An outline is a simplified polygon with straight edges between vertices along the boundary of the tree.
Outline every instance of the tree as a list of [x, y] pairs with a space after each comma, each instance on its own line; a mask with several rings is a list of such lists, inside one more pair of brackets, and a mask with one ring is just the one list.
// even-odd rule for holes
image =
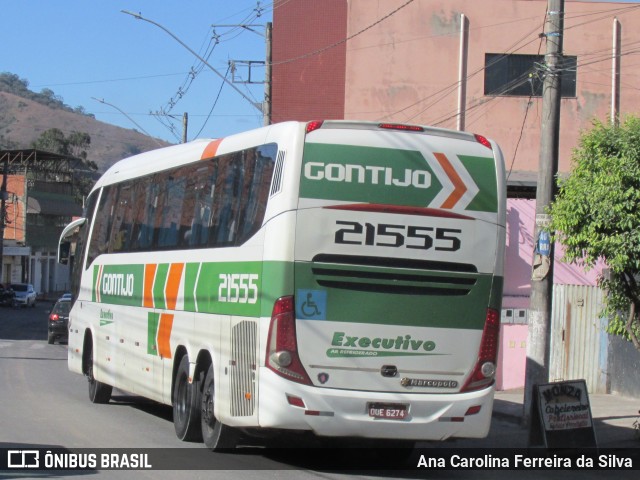
[[79, 199], [85, 197], [91, 189], [94, 182], [92, 173], [97, 171], [98, 167], [94, 161], [88, 159], [87, 149], [90, 147], [91, 139], [89, 133], [73, 131], [67, 136], [60, 130], [56, 128], [51, 128], [42, 133], [32, 144], [32, 148], [43, 150], [51, 153], [55, 153], [79, 159], [81, 165], [74, 167], [74, 195]]
[[86, 163], [87, 157], [87, 149], [90, 147], [91, 139], [89, 134], [82, 132], [73, 131], [67, 136], [60, 130], [56, 128], [51, 128], [42, 133], [32, 144], [33, 148], [44, 150], [52, 153], [56, 153], [83, 159]]
[[594, 121], [592, 130], [581, 133], [578, 147], [574, 150], [572, 158], [572, 171], [568, 177], [559, 181], [559, 192], [549, 211], [552, 217], [550, 229], [565, 248], [564, 260], [591, 269], [599, 259], [604, 259], [610, 274], [599, 279], [599, 286], [608, 292], [603, 313], [609, 318], [608, 332], [626, 337], [640, 352], [640, 287], [638, 282], [640, 271], [640, 119], [630, 116], [623, 124], [616, 125]]

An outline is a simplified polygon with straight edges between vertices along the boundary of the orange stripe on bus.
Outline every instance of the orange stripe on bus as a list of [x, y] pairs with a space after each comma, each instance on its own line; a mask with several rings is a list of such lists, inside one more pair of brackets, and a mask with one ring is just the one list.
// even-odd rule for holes
[[434, 153], [434, 155], [452, 182], [454, 186], [454, 190], [444, 202], [441, 206], [441, 208], [453, 208], [466, 192], [468, 189], [446, 156], [441, 153]]
[[165, 292], [166, 306], [168, 310], [175, 310], [178, 296], [180, 283], [184, 267], [184, 263], [175, 263], [170, 265]]
[[201, 156], [201, 160], [203, 159], [207, 159], [215, 157], [218, 148], [222, 140], [223, 139], [218, 139], [209, 143], [205, 148]]
[[161, 358], [172, 358], [172, 355], [170, 343], [170, 338], [173, 324], [174, 314], [161, 314], [160, 318], [157, 341], [158, 348], [158, 352]]
[[143, 306], [149, 308], [154, 308], [153, 293], [153, 285], [157, 268], [157, 264], [145, 264], [144, 284], [143, 301]]

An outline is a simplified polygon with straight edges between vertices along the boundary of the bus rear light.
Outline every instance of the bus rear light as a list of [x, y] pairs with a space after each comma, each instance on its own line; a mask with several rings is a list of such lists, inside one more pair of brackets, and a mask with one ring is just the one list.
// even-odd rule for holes
[[306, 133], [308, 134], [322, 127], [323, 121], [312, 121], [307, 123], [306, 128]]
[[296, 382], [308, 385], [312, 384], [300, 360], [298, 353], [295, 323], [295, 305], [293, 296], [286, 296], [277, 300], [274, 305], [269, 329], [265, 365], [271, 370], [282, 377]]
[[414, 125], [397, 124], [391, 123], [382, 123], [377, 126], [382, 129], [397, 130], [403, 131], [420, 132], [424, 132], [424, 128], [420, 126]]
[[494, 309], [488, 308], [480, 346], [478, 359], [474, 369], [460, 392], [468, 392], [478, 390], [487, 387], [493, 383], [495, 374], [499, 341], [500, 319], [500, 315], [498, 311]]
[[289, 404], [290, 405], [297, 407], [304, 408], [302, 409], [306, 408], [306, 406], [303, 399], [299, 397], [287, 394], [286, 397]]
[[476, 140], [479, 143], [492, 150], [492, 146], [488, 139], [485, 137], [481, 135], [475, 134], [474, 136]]
[[480, 405], [477, 405], [469, 407], [465, 414], [465, 416], [469, 416], [478, 414], [481, 410], [482, 406]]

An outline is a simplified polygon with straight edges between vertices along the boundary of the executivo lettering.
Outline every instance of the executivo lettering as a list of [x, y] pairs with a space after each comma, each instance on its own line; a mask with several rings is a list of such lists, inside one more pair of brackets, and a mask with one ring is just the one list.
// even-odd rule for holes
[[424, 170], [414, 170], [405, 168], [401, 172], [390, 167], [374, 166], [366, 166], [354, 164], [325, 163], [321, 162], [308, 162], [304, 168], [304, 174], [307, 179], [312, 180], [325, 180], [333, 182], [338, 182], [405, 187], [413, 187], [423, 189], [427, 189], [431, 187], [431, 172]]
[[334, 332], [331, 345], [334, 347], [327, 350], [327, 356], [335, 358], [338, 357], [353, 357], [358, 356], [362, 357], [381, 356], [427, 355], [434, 355], [433, 351], [436, 347], [436, 343], [430, 340], [413, 339], [410, 335], [399, 335], [395, 338], [367, 337], [350, 336], [343, 332]]

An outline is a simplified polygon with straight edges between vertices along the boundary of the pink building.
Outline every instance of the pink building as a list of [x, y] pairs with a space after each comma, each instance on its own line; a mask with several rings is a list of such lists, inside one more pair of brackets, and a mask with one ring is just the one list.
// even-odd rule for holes
[[[274, 7], [272, 90], [272, 121], [341, 118], [423, 124], [470, 131], [493, 138], [502, 146], [508, 174], [508, 223], [503, 314], [504, 320], [497, 388], [511, 388], [524, 385], [524, 360], [526, 356], [526, 310], [529, 306], [535, 211], [535, 189], [539, 161], [542, 106], [541, 85], [546, 72], [544, 61], [547, 0], [291, 0]], [[562, 73], [559, 173], [570, 172], [572, 150], [577, 144], [580, 132], [590, 128], [593, 120], [607, 121], [616, 114], [621, 118], [640, 111], [640, 90], [636, 84], [640, 74], [640, 3], [565, 0]], [[556, 247], [555, 285], [595, 285], [602, 267], [589, 272], [561, 262], [561, 249]]]
[[[509, 197], [508, 216], [509, 226], [504, 308], [527, 308], [529, 300], [536, 183], [539, 160], [545, 41], [543, 35], [548, 0], [326, 0], [322, 2], [292, 0], [274, 9], [272, 121], [342, 118], [425, 124], [476, 132], [497, 140], [503, 150], [508, 174]], [[570, 171], [572, 149], [576, 146], [581, 130], [589, 129], [593, 120], [607, 121], [615, 104], [621, 117], [639, 111], [640, 43], [640, 4], [565, 0], [565, 8], [559, 172]], [[556, 262], [555, 283], [595, 285], [598, 270], [586, 273], [577, 267]], [[613, 76], [614, 40], [619, 37], [619, 75]]]

